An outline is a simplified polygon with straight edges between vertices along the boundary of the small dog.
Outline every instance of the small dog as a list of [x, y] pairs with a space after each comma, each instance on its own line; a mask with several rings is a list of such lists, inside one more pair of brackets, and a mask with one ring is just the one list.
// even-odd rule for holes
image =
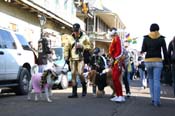
[[42, 91], [44, 90], [46, 98], [48, 102], [52, 102], [53, 101], [49, 98], [52, 96], [52, 88], [54, 81], [57, 77], [57, 76], [52, 70], [48, 69], [46, 70], [42, 73], [38, 73], [38, 66], [36, 65], [34, 65], [31, 70], [32, 74], [32, 77], [29, 84], [29, 87], [28, 100], [32, 99], [31, 98], [31, 94], [34, 93], [35, 95], [35, 101], [38, 101], [38, 96], [39, 94], [41, 98], [42, 96]]
[[[89, 80], [91, 85], [93, 86], [97, 86], [98, 88], [97, 93], [96, 91], [96, 95], [97, 97], [101, 97], [105, 94], [104, 89], [104, 87], [109, 86], [110, 86], [113, 91], [111, 95], [111, 97], [114, 96], [115, 92], [113, 83], [112, 78], [112, 70], [109, 68], [106, 69], [102, 71], [104, 72], [101, 72], [105, 75], [103, 76], [98, 77], [101, 78], [105, 78], [104, 80], [102, 79], [97, 79], [97, 76], [96, 76], [98, 72], [95, 71], [97, 70], [93, 70], [89, 71], [88, 76], [88, 80]], [[103, 84], [101, 86], [101, 83], [105, 83]], [[99, 88], [102, 88], [100, 91]]]

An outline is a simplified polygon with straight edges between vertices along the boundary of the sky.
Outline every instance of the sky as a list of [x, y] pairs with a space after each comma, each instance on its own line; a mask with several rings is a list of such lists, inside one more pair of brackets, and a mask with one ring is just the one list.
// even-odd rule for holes
[[131, 37], [137, 37], [141, 40], [137, 42], [140, 43], [141, 43], [143, 35], [145, 35], [149, 33], [149, 29], [151, 24], [153, 23], [157, 23], [159, 25], [160, 29], [160, 34], [164, 35], [166, 38], [167, 45], [171, 39], [175, 36], [175, 17], [174, 13], [175, 9], [173, 0], [102, 0], [104, 6], [105, 6], [114, 12], [118, 14], [123, 23], [125, 24], [127, 33], [130, 33]]

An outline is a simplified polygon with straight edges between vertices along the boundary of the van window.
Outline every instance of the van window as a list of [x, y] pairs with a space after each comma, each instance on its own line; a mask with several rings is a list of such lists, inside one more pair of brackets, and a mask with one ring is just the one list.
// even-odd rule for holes
[[28, 43], [24, 37], [24, 36], [21, 35], [16, 33], [15, 35], [16, 35], [22, 46], [24, 50], [31, 50], [31, 49]]
[[3, 40], [0, 34], [0, 48], [3, 48], [4, 44]]
[[3, 41], [2, 49], [3, 48], [14, 49], [18, 48], [16, 46], [16, 44], [11, 34], [9, 34], [11, 33], [5, 30], [0, 30], [0, 37]]
[[63, 56], [63, 49], [61, 48], [55, 48], [54, 51], [55, 49], [55, 54], [58, 59], [58, 60], [62, 60]]

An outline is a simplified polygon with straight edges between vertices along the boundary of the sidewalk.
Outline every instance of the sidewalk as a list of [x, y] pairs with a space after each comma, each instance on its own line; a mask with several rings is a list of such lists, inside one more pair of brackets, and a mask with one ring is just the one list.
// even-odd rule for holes
[[[161, 84], [161, 105], [160, 107], [156, 107], [151, 104], [151, 102], [149, 88], [143, 89], [142, 88], [138, 86], [140, 82], [139, 80], [132, 80], [131, 83], [131, 92], [132, 96], [130, 98], [126, 98], [126, 102], [120, 107], [118, 108], [118, 112], [117, 116], [172, 116], [175, 112], [174, 107], [175, 109], [175, 98], [173, 95], [173, 90], [172, 86]], [[123, 90], [125, 90], [124, 87]]]
[[[131, 93], [132, 91], [135, 92], [136, 91], [141, 93], [137, 93], [136, 95], [138, 95], [138, 94], [142, 96], [145, 96], [144, 92], [145, 93], [147, 93], [149, 98], [150, 94], [149, 96], [149, 88], [143, 89], [142, 90], [139, 86], [140, 84], [140, 80], [132, 80], [131, 83]], [[167, 84], [162, 84], [161, 82], [161, 97], [174, 98], [175, 98], [174, 95], [173, 91], [173, 87]], [[124, 91], [124, 88], [123, 89]]]

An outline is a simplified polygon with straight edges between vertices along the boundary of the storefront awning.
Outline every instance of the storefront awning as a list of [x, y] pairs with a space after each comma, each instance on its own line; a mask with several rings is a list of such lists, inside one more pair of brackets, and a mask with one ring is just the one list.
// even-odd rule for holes
[[26, 9], [27, 8], [31, 10], [31, 11], [40, 14], [38, 13], [42, 13], [46, 15], [47, 15], [47, 17], [53, 20], [59, 21], [60, 22], [66, 25], [71, 28], [72, 26], [73, 25], [69, 22], [65, 20], [51, 12], [40, 6], [31, 1], [23, 0], [19, 0], [21, 1], [16, 1], [15, 0], [16, 4], [21, 4], [23, 7], [24, 8]]

